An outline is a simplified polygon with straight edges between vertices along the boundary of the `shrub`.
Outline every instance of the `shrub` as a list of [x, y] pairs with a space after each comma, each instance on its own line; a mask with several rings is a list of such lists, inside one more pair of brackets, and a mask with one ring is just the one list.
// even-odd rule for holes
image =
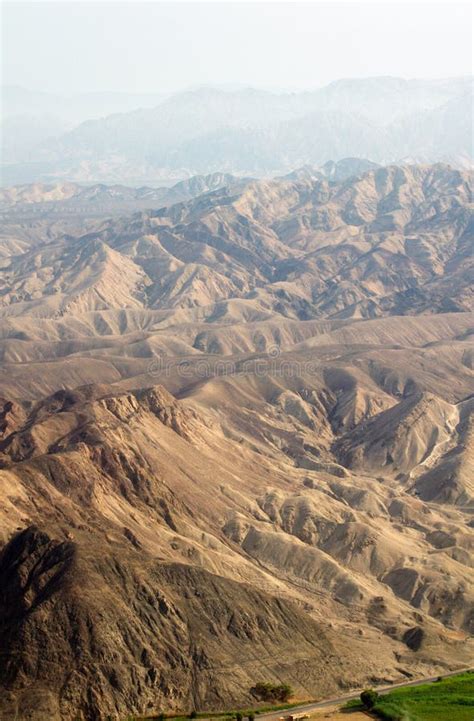
[[291, 686], [287, 684], [283, 684], [276, 688], [277, 694], [277, 699], [283, 702], [288, 701], [290, 697], [294, 694], [294, 692]]
[[250, 691], [261, 700], [269, 702], [276, 702], [274, 701], [286, 702], [292, 696], [294, 692], [291, 686], [287, 684], [274, 684], [267, 682], [258, 682]]
[[243, 717], [242, 713], [237, 711], [235, 715], [236, 721], [242, 721]]
[[197, 718], [197, 714], [196, 710], [193, 709], [189, 715], [190, 720], [191, 719], [195, 719]]
[[371, 689], [367, 689], [361, 692], [360, 697], [361, 701], [365, 708], [369, 710], [373, 708], [378, 699], [378, 694], [376, 690]]
[[248, 721], [255, 721], [255, 714], [252, 712], [251, 711], [248, 715]]

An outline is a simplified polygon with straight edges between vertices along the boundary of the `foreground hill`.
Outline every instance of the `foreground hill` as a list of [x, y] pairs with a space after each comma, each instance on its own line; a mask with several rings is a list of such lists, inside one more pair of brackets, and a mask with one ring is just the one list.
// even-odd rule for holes
[[473, 358], [471, 178], [445, 165], [380, 168], [354, 160], [318, 169], [306, 167], [276, 180], [234, 182], [172, 205], [113, 219], [50, 220], [43, 202], [43, 220], [4, 230], [0, 319], [0, 442], [1, 532], [0, 717], [52, 721], [90, 720], [170, 709], [213, 708], [256, 703], [250, 689], [258, 679], [292, 683], [299, 697], [326, 697], [343, 689], [462, 668], [472, 660], [473, 611]]
[[[463, 508], [433, 506], [411, 496], [407, 485], [350, 474], [337, 465], [311, 460], [317, 449], [303, 450], [306, 440], [321, 438], [321, 431], [309, 428], [300, 406], [315, 407], [292, 392], [285, 399], [286, 417], [261, 411], [257, 427], [255, 409], [246, 418], [225, 410], [230, 391], [220, 413], [177, 402], [160, 387], [131, 393], [90, 386], [74, 391], [61, 391], [29, 407], [5, 404], [2, 471], [2, 531], [5, 543], [0, 559], [2, 586], [2, 669], [4, 718], [14, 709], [23, 717], [34, 699], [45, 712], [32, 718], [67, 719], [105, 717], [107, 713], [251, 703], [250, 689], [264, 664], [267, 678], [291, 681], [301, 695], [326, 695], [343, 688], [466, 664], [472, 652], [466, 635], [473, 630], [470, 555], [474, 535], [463, 522]], [[294, 463], [281, 443], [299, 441], [306, 463]]]

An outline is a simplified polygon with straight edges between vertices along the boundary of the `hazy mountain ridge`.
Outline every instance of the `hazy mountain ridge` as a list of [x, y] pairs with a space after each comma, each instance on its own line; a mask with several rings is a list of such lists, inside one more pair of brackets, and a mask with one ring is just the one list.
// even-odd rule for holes
[[[39, 145], [25, 157], [18, 157], [19, 166], [5, 166], [5, 183], [17, 182], [15, 177], [50, 180], [59, 177], [82, 181], [127, 182], [133, 176], [135, 182], [149, 183], [163, 177], [187, 176], [224, 170], [231, 173], [254, 175], [282, 172], [307, 163], [319, 165], [331, 159], [338, 160], [347, 156], [363, 156], [380, 163], [399, 161], [408, 158], [422, 162], [445, 160], [468, 166], [472, 163], [472, 124], [469, 109], [472, 105], [472, 78], [432, 81], [409, 81], [396, 78], [365, 79], [341, 80], [315, 91], [281, 94], [251, 89], [232, 91], [204, 88], [175, 95], [165, 99], [155, 108], [142, 109], [85, 122], [66, 133]], [[22, 161], [33, 163], [29, 169]]]
[[75, 125], [91, 118], [104, 117], [114, 113], [130, 111], [138, 107], [153, 107], [166, 98], [166, 94], [156, 94], [118, 93], [110, 92], [82, 93], [72, 96], [30, 90], [16, 86], [2, 86], [1, 91], [1, 100], [2, 162], [14, 162], [29, 159], [37, 146], [72, 129]]

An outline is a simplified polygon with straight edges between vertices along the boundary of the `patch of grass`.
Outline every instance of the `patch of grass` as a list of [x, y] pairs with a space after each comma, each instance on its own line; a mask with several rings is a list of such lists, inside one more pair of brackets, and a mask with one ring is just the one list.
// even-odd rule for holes
[[395, 689], [379, 698], [373, 709], [377, 716], [385, 721], [474, 721], [474, 673], [467, 672], [435, 682], [418, 686]]
[[[197, 712], [196, 719], [213, 719], [227, 721], [236, 717], [236, 713], [241, 713], [245, 720], [251, 714], [255, 715], [275, 711], [285, 710], [294, 708], [308, 704], [313, 703], [313, 700], [303, 701], [299, 700], [298, 702], [288, 703], [284, 703], [273, 705], [260, 705], [251, 709], [239, 709], [223, 711], [205, 712]], [[164, 714], [165, 720], [176, 721], [189, 721], [189, 714], [180, 714]], [[153, 721], [158, 718], [158, 714], [153, 714], [148, 716], [143, 716], [137, 717], [136, 721]]]
[[357, 699], [352, 699], [346, 702], [342, 708], [345, 710], [345, 709], [350, 710], [357, 710], [362, 709], [364, 708], [359, 698], [355, 698]]

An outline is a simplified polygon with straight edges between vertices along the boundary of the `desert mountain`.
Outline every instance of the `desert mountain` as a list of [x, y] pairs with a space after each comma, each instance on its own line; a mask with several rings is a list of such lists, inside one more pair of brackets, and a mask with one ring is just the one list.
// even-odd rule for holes
[[[327, 696], [347, 688], [438, 673], [470, 664], [473, 652], [473, 432], [472, 191], [470, 174], [443, 164], [378, 166], [355, 158], [318, 167], [306, 166], [274, 180], [193, 179], [166, 192], [177, 199], [121, 217], [81, 216], [77, 201], [72, 221], [62, 209], [96, 190], [73, 185], [6, 190], [0, 295], [0, 436], [1, 536], [0, 567], [1, 721], [17, 717], [45, 721], [90, 721], [162, 710], [254, 705], [251, 688], [257, 679], [292, 683], [299, 697]], [[116, 214], [146, 191], [102, 188], [96, 192], [116, 198]], [[30, 209], [38, 204], [41, 218], [33, 221]]]
[[109, 186], [100, 184], [86, 186], [68, 182], [48, 184], [38, 183], [14, 186], [0, 189], [0, 212], [6, 222], [11, 222], [17, 217], [23, 221], [27, 218], [36, 219], [43, 217], [51, 218], [53, 214], [60, 218], [77, 217], [84, 219], [90, 217], [108, 217], [115, 214], [123, 215], [137, 210], [170, 205], [188, 200], [199, 195], [229, 185], [233, 185], [244, 181], [229, 174], [223, 173], [215, 173], [205, 176], [195, 176], [177, 183], [170, 187], [155, 188], [147, 187], [134, 188], [120, 185]]
[[[124, 262], [124, 280], [131, 273], [143, 278], [140, 295], [136, 288], [121, 303], [107, 304], [108, 311], [132, 308], [187, 311], [190, 319], [197, 308], [201, 316], [226, 319], [230, 303], [257, 320], [274, 315], [302, 320], [321, 318], [360, 318], [470, 310], [472, 262], [471, 178], [470, 174], [439, 164], [432, 166], [399, 166], [377, 167], [335, 182], [317, 170], [287, 178], [239, 183], [222, 176], [186, 181], [167, 192], [172, 195], [190, 194], [193, 183], [206, 189], [224, 183], [216, 190], [170, 206], [104, 222], [79, 240], [63, 235], [51, 242], [4, 260], [4, 281], [0, 292], [1, 316], [21, 315], [26, 308], [43, 317], [54, 317], [58, 311], [56, 292], [61, 288], [75, 298], [75, 286], [63, 277], [67, 272], [58, 259], [73, 257], [75, 245], [85, 254], [100, 243], [107, 251], [101, 263]], [[97, 286], [97, 269], [91, 262], [81, 277], [81, 289]], [[95, 196], [94, 188], [80, 190], [79, 197]], [[99, 309], [92, 303], [83, 309], [93, 311]]]
[[[302, 694], [326, 693], [382, 676], [387, 680], [468, 662], [468, 632], [472, 632], [470, 568], [471, 531], [464, 525], [462, 507], [442, 508], [412, 496], [404, 486], [337, 471], [342, 467], [321, 462], [316, 448], [305, 450], [304, 438], [325, 440], [319, 428], [325, 402], [288, 389], [274, 399], [270, 416], [258, 394], [252, 411], [239, 416], [193, 398], [193, 403], [177, 402], [160, 387], [132, 392], [88, 385], [73, 392], [61, 391], [24, 409], [2, 441], [3, 536], [6, 543], [0, 557], [3, 594], [2, 667], [4, 714], [30, 711], [33, 699], [50, 719], [105, 717], [107, 713], [146, 712], [160, 707], [217, 706], [231, 702], [251, 703], [250, 688], [264, 657], [267, 676], [291, 680]], [[301, 457], [318, 457], [318, 462], [297, 464], [282, 443], [299, 442]], [[228, 471], [218, 459], [226, 455]]]
[[22, 141], [15, 138], [15, 120], [6, 136], [10, 154], [4, 158], [4, 184], [22, 183], [41, 180], [47, 182], [61, 178], [69, 181], [141, 184], [155, 184], [161, 180], [225, 171], [235, 174], [257, 176], [287, 172], [306, 163], [318, 165], [349, 156], [364, 156], [379, 164], [410, 159], [420, 162], [446, 161], [468, 168], [472, 163], [472, 78], [427, 81], [382, 77], [377, 78], [341, 80], [314, 91], [294, 93], [274, 93], [253, 89], [226, 91], [213, 88], [201, 88], [166, 97], [154, 107], [141, 103], [131, 112], [116, 112], [105, 117], [93, 116], [65, 132], [60, 132], [52, 121], [49, 136], [21, 151]]

